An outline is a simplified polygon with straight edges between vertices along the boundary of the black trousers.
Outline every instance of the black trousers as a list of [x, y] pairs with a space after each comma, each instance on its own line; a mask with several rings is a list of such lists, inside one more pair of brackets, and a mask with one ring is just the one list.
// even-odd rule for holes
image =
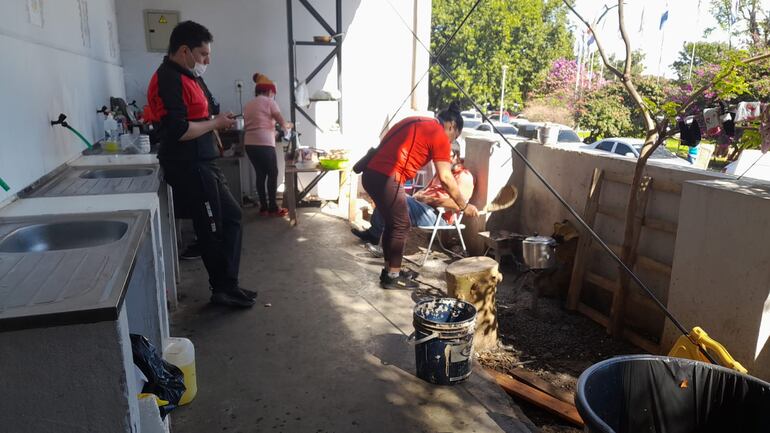
[[173, 190], [176, 203], [187, 209], [193, 222], [195, 232], [201, 247], [202, 259], [209, 275], [209, 283], [214, 291], [226, 291], [237, 287], [241, 252], [242, 235], [241, 226], [241, 208], [230, 192], [223, 174], [213, 161], [173, 161], [165, 160], [161, 162], [164, 177]]
[[278, 170], [277, 163], [276, 148], [271, 146], [264, 146], [248, 145], [244, 147], [256, 173], [256, 188], [260, 203], [260, 210], [277, 211], [278, 209], [276, 198]]
[[390, 268], [400, 268], [401, 266], [405, 247], [411, 225], [404, 187], [393, 178], [372, 170], [366, 169], [362, 175], [362, 183], [365, 190], [375, 202], [376, 208], [384, 220], [384, 229], [381, 242], [385, 260]]

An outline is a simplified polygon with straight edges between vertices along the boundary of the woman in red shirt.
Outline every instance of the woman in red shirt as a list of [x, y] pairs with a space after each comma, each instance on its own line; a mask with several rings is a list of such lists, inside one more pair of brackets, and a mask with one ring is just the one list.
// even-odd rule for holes
[[453, 104], [435, 118], [414, 116], [403, 119], [392, 127], [381, 141], [376, 153], [371, 159], [362, 174], [362, 182], [365, 189], [374, 201], [385, 222], [385, 227], [382, 238], [382, 245], [385, 261], [385, 266], [380, 275], [381, 286], [388, 289], [401, 288], [415, 288], [419, 286], [414, 280], [416, 273], [401, 270], [404, 249], [410, 226], [410, 222], [403, 185], [406, 181], [414, 178], [417, 171], [432, 160], [440, 181], [451, 198], [456, 202], [459, 209], [469, 216], [475, 216], [479, 213], [475, 206], [468, 203], [469, 197], [462, 197], [451, 170], [451, 142], [459, 137], [464, 123], [457, 104]]

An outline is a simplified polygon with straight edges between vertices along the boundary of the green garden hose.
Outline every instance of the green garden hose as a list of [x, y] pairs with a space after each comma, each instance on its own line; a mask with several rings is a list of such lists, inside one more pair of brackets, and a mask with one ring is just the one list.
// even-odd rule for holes
[[92, 149], [93, 145], [80, 133], [75, 129], [68, 125], [64, 125], [65, 127], [71, 131], [83, 141], [86, 145], [88, 149]]

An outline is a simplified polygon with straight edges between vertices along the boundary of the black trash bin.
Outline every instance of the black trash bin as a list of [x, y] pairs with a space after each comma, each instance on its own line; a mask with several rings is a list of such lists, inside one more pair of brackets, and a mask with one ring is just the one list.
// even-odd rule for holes
[[596, 364], [582, 373], [579, 379], [575, 405], [586, 424], [586, 432], [597, 433], [770, 433], [770, 383], [722, 367], [691, 360], [649, 355], [619, 356]]

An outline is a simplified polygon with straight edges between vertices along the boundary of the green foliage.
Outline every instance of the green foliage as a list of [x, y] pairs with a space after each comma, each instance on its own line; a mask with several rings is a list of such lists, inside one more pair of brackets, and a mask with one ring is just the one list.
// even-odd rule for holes
[[770, 19], [763, 7], [761, 0], [742, 0], [738, 3], [737, 10], [737, 14], [732, 14], [734, 0], [711, 0], [711, 13], [719, 24], [722, 29], [731, 33], [732, 36], [749, 47], [759, 48], [763, 48], [768, 46], [770, 42]]
[[699, 42], [685, 42], [682, 49], [678, 54], [678, 58], [673, 62], [672, 67], [677, 72], [677, 79], [682, 82], [687, 82], [690, 74], [690, 68], [691, 58], [693, 54], [693, 47], [695, 48], [693, 64], [693, 71], [707, 64], [718, 64], [723, 61], [731, 50], [727, 43], [698, 41]]
[[[589, 93], [580, 101], [577, 116], [577, 120], [580, 127], [589, 131], [592, 140], [615, 136], [628, 136], [632, 137], [645, 136], [646, 132], [644, 126], [643, 113], [638, 108], [624, 86], [620, 81], [613, 81], [598, 89]], [[660, 106], [669, 110], [673, 108], [666, 102], [665, 82], [659, 84], [654, 76], [641, 76], [634, 79], [637, 90], [652, 113], [658, 111]]]
[[[502, 66], [507, 64], [505, 105], [509, 107], [524, 100], [529, 93], [541, 85], [555, 58], [572, 56], [573, 37], [567, 26], [566, 9], [560, 0], [487, 0], [480, 4], [446, 50], [440, 60], [477, 103], [497, 106], [499, 102]], [[454, 31], [473, 4], [474, 0], [433, 0], [431, 49], [435, 54]], [[430, 106], [436, 108], [445, 106], [453, 100], [463, 100], [462, 95], [435, 64], [431, 69]]]
[[[644, 71], [644, 62], [646, 55], [642, 50], [638, 49], [632, 51], [631, 73], [633, 77], [641, 76]], [[625, 60], [625, 56], [617, 59], [614, 53], [609, 55], [608, 61], [622, 72], [624, 70]], [[606, 67], [604, 70], [604, 76], [605, 80], [610, 81], [618, 78]], [[597, 53], [596, 57], [602, 62], [601, 58]]]

